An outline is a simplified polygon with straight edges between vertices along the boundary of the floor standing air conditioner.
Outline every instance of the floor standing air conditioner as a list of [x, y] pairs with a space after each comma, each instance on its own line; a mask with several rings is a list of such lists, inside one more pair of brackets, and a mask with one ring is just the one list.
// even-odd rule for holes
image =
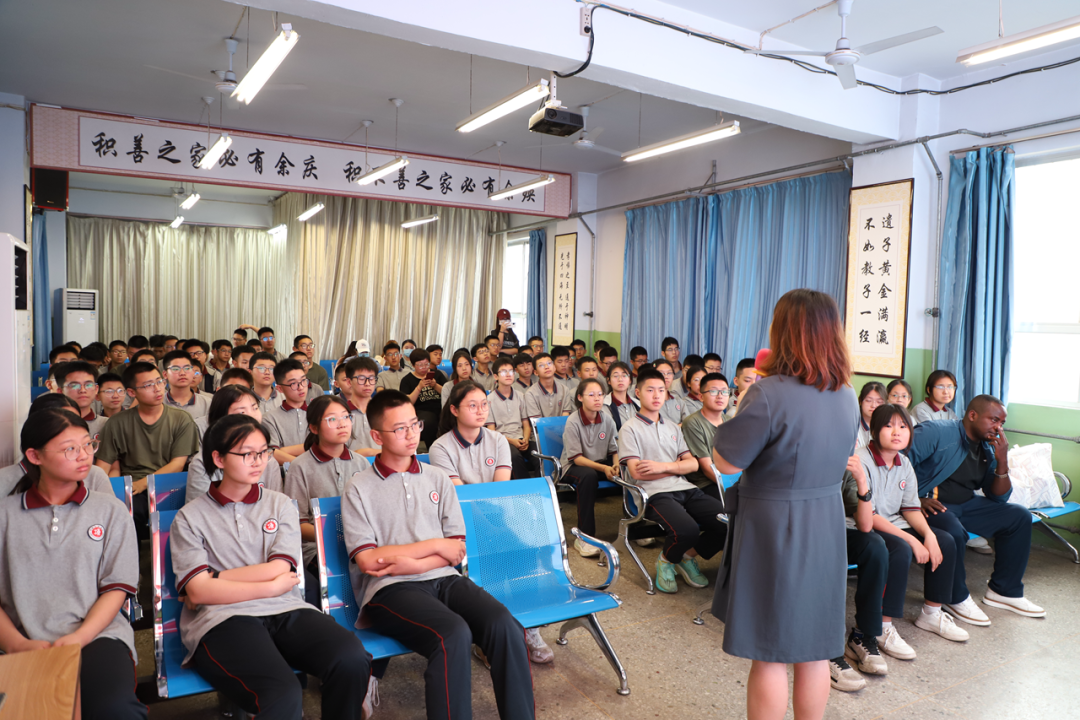
[[58, 312], [54, 311], [60, 320], [60, 335], [58, 344], [76, 341], [83, 347], [99, 340], [98, 331], [98, 290], [63, 288], [60, 294], [61, 304]]

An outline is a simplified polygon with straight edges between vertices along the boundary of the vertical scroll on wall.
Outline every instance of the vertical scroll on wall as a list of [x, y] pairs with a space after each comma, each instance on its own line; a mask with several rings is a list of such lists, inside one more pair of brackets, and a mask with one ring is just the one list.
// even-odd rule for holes
[[856, 373], [901, 378], [904, 374], [913, 184], [912, 178], [902, 181], [850, 189], [850, 196], [846, 337]]
[[576, 279], [576, 257], [577, 233], [568, 233], [555, 236], [555, 275], [552, 296], [552, 346], [559, 345], [569, 346], [574, 340], [575, 297]]

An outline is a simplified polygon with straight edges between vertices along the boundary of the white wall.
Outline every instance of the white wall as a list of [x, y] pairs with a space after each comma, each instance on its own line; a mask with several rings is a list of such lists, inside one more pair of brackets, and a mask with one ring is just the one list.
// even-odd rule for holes
[[0, 92], [0, 232], [7, 232], [25, 242], [24, 196], [23, 185], [29, 186], [29, 173], [25, 140], [25, 114], [22, 109], [25, 102], [24, 97]]
[[[71, 189], [69, 195], [69, 211], [78, 214], [139, 220], [171, 222], [177, 215], [174, 198], [163, 196], [81, 189]], [[181, 211], [187, 222], [207, 225], [269, 228], [272, 224], [272, 209], [269, 204], [211, 200], [204, 198], [189, 210]]]

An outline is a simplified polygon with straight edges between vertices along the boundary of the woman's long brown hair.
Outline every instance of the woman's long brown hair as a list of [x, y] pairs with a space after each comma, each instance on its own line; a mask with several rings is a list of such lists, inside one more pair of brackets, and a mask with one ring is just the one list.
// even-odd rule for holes
[[785, 375], [794, 377], [804, 384], [816, 386], [819, 390], [837, 390], [849, 384], [852, 372], [850, 358], [841, 323], [838, 308], [833, 298], [824, 293], [808, 289], [797, 289], [785, 293], [777, 303], [770, 331], [770, 345], [772, 351], [760, 369], [764, 376]]

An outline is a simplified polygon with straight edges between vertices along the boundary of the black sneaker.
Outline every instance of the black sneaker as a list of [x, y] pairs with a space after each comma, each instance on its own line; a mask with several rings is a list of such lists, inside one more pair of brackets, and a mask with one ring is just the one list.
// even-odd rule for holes
[[885, 675], [889, 672], [887, 665], [879, 651], [876, 638], [865, 634], [853, 628], [849, 636], [845, 649], [845, 656], [853, 661], [856, 667], [863, 673], [879, 675]]

